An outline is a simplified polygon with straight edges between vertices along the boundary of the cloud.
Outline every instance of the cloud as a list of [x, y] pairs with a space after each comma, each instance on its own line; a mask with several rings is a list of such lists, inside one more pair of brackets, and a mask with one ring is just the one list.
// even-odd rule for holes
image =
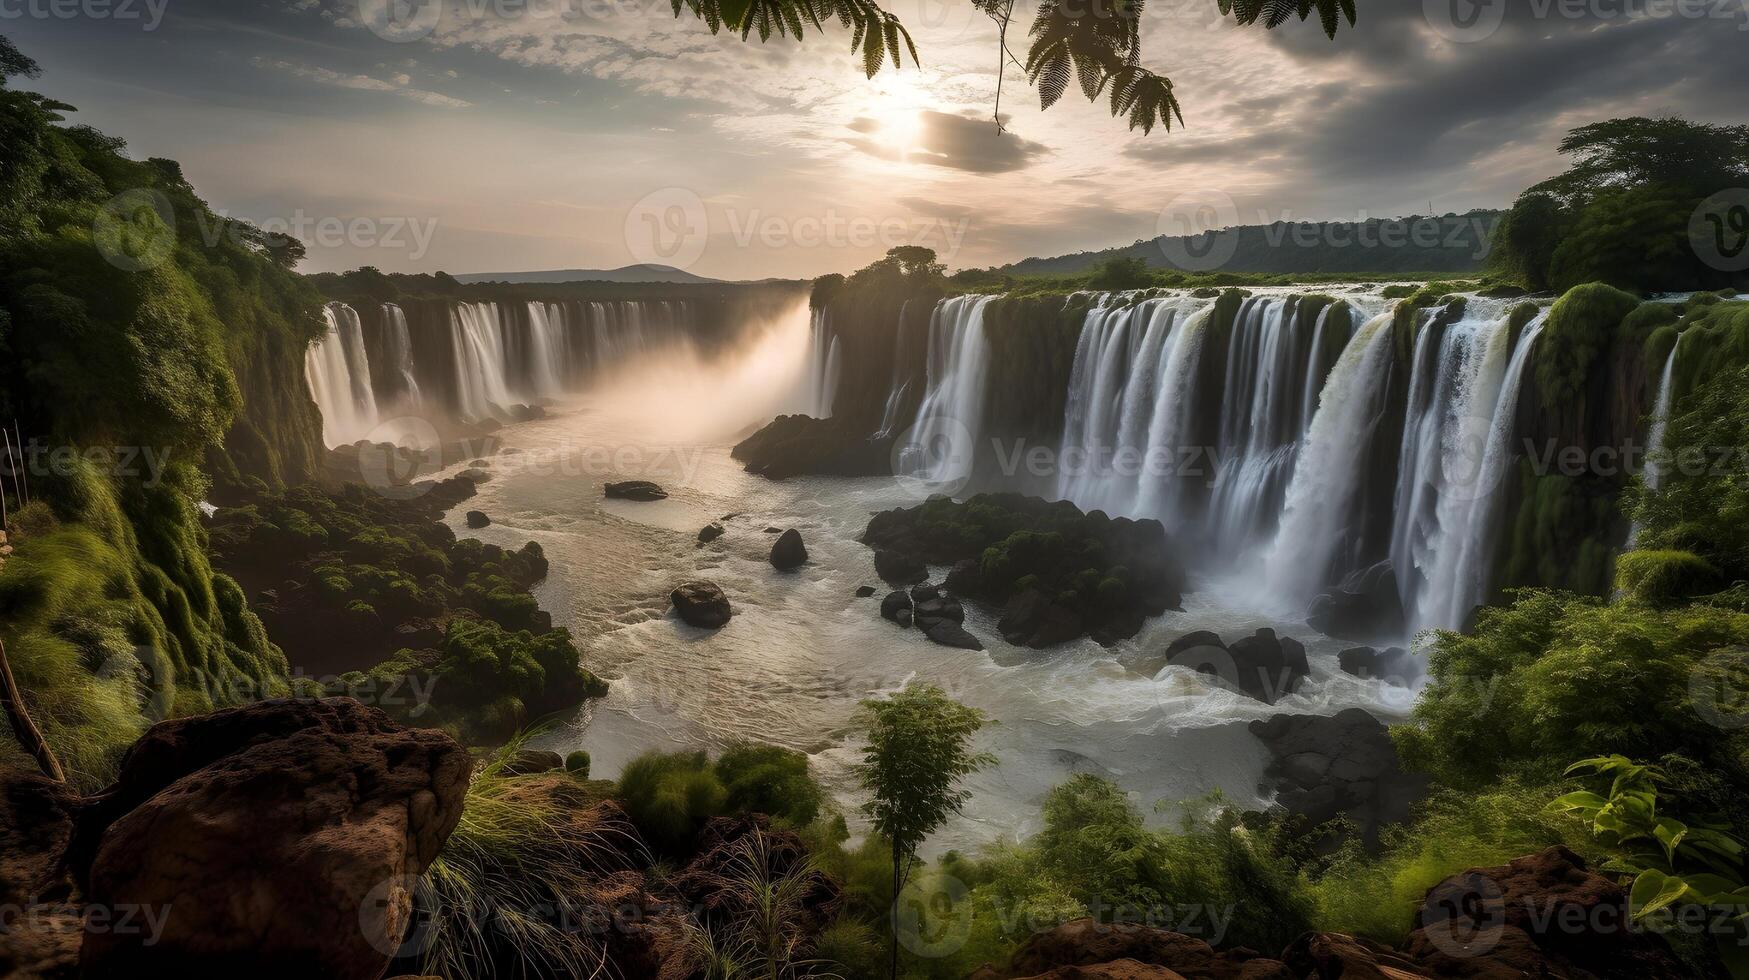
[[903, 144], [877, 137], [886, 127], [866, 117], [859, 117], [848, 125], [854, 131], [872, 135], [845, 139], [847, 144], [869, 155], [890, 160], [921, 163], [979, 174], [996, 174], [1021, 170], [1050, 151], [1048, 147], [1022, 138], [1012, 131], [999, 130], [991, 119], [929, 110], [917, 112], [917, 133]]
[[259, 56], [251, 60], [255, 67], [283, 72], [324, 85], [356, 90], [391, 93], [434, 107], [456, 109], [471, 108], [473, 103], [427, 90], [411, 87], [412, 78], [404, 73], [399, 73], [386, 80], [362, 74], [347, 74], [318, 66], [313, 66], [281, 59], [270, 59]]

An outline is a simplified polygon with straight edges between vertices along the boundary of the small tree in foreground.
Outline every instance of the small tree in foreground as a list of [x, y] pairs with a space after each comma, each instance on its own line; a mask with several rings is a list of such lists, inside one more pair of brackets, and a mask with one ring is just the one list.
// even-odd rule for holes
[[[954, 701], [935, 685], [915, 683], [889, 698], [865, 700], [862, 705], [868, 728], [868, 744], [856, 774], [872, 798], [863, 808], [876, 830], [891, 842], [893, 911], [896, 915], [899, 895], [915, 864], [917, 847], [951, 815], [959, 812], [970, 794], [958, 786], [963, 778], [995, 762], [993, 755], [970, 751], [970, 740], [986, 723], [985, 713]], [[897, 976], [898, 935], [895, 923], [890, 942], [890, 976]]]

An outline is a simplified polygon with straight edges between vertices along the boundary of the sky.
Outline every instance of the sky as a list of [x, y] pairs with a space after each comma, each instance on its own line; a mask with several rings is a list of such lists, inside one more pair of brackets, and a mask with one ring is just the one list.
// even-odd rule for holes
[[[1508, 205], [1521, 189], [1563, 168], [1556, 146], [1568, 128], [1613, 116], [1673, 114], [1710, 122], [1749, 122], [1749, 0], [1358, 0], [1359, 24], [1330, 41], [1314, 23], [1244, 28], [1219, 15], [1216, 0], [1153, 0], [1143, 16], [1143, 63], [1175, 81], [1185, 125], [1145, 135], [1071, 91], [1046, 112], [1014, 63], [1003, 71], [1000, 130], [995, 121], [999, 44], [995, 25], [964, 0], [892, 0], [887, 5], [912, 31], [923, 63], [865, 78], [843, 30], [750, 44], [673, 14], [665, 0], [0, 0], [0, 30], [44, 68], [28, 86], [79, 107], [73, 119], [127, 140], [132, 155], [173, 157], [215, 210], [296, 234], [310, 246], [304, 272], [372, 266], [395, 272], [483, 273], [664, 263], [718, 279], [801, 278], [856, 269], [898, 244], [930, 246], [954, 270], [1093, 249], [1221, 225], [1442, 213]], [[1032, 10], [1021, 3], [1008, 41], [1021, 59]]]

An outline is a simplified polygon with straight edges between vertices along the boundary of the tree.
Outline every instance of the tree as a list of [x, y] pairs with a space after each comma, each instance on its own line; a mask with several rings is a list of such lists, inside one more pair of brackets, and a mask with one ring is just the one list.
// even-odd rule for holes
[[[1023, 65], [1006, 46], [1015, 0], [970, 0], [975, 8], [998, 26], [997, 58], [999, 67], [994, 115], [999, 129], [1001, 76], [1010, 62], [1020, 65], [1039, 92], [1042, 109], [1058, 101], [1073, 78], [1091, 102], [1108, 92], [1111, 115], [1127, 117], [1130, 128], [1149, 133], [1156, 124], [1170, 130], [1174, 116], [1182, 126], [1183, 116], [1169, 79], [1141, 66], [1140, 22], [1145, 0], [1039, 0], [1029, 34], [1032, 41]], [[756, 31], [762, 43], [774, 34], [801, 40], [809, 28], [820, 33], [831, 19], [852, 31], [851, 49], [861, 55], [864, 71], [871, 79], [889, 60], [894, 68], [902, 67], [902, 52], [919, 64], [916, 48], [900, 20], [870, 0], [671, 0], [676, 18], [688, 13], [717, 33], [726, 29], [747, 39]], [[1333, 38], [1344, 18], [1352, 26], [1356, 18], [1354, 0], [1216, 0], [1220, 12], [1245, 27], [1259, 23], [1271, 30], [1297, 15], [1304, 22], [1315, 12], [1326, 34]]]
[[[856, 773], [872, 799], [863, 807], [875, 830], [891, 843], [893, 911], [896, 916], [900, 894], [916, 860], [916, 851], [925, 839], [962, 808], [970, 794], [958, 786], [963, 778], [995, 762], [993, 755], [971, 752], [969, 741], [987, 722], [983, 712], [957, 703], [934, 685], [913, 683], [889, 699], [869, 699], [861, 703], [868, 727], [868, 744]], [[895, 921], [890, 943], [890, 974], [897, 977], [897, 929]]]
[[1104, 260], [1094, 267], [1088, 282], [1089, 288], [1097, 290], [1121, 290], [1147, 288], [1153, 284], [1153, 277], [1149, 270], [1145, 259], [1139, 256], [1114, 256]]
[[0, 35], [0, 87], [4, 87], [6, 78], [17, 76], [35, 79], [40, 73], [40, 68], [35, 61], [22, 54], [4, 35]]
[[1694, 191], [1702, 197], [1749, 181], [1749, 126], [1708, 125], [1677, 118], [1626, 117], [1573, 128], [1559, 146], [1560, 152], [1575, 159], [1568, 171], [1535, 185], [1527, 193], [1547, 193], [1568, 204], [1582, 204], [1607, 191], [1655, 185]]

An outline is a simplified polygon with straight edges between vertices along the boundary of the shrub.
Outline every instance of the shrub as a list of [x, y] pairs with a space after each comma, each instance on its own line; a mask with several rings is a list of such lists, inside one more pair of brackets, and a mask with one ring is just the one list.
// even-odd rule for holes
[[1715, 592], [1723, 584], [1718, 569], [1705, 559], [1689, 551], [1675, 550], [1634, 550], [1619, 556], [1616, 563], [1616, 586], [1618, 590], [1649, 602], [1664, 604]]
[[631, 819], [658, 854], [683, 855], [691, 851], [698, 832], [709, 818], [727, 812], [725, 790], [703, 752], [665, 754], [651, 751], [631, 761], [622, 771], [617, 793]]
[[578, 750], [568, 754], [565, 759], [565, 770], [580, 779], [585, 780], [589, 778], [592, 760], [588, 751]]
[[821, 791], [810, 775], [808, 757], [800, 752], [769, 745], [740, 744], [730, 748], [716, 761], [715, 774], [725, 790], [725, 804], [730, 811], [740, 813], [765, 813], [792, 826], [804, 826], [814, 821], [821, 806]]

